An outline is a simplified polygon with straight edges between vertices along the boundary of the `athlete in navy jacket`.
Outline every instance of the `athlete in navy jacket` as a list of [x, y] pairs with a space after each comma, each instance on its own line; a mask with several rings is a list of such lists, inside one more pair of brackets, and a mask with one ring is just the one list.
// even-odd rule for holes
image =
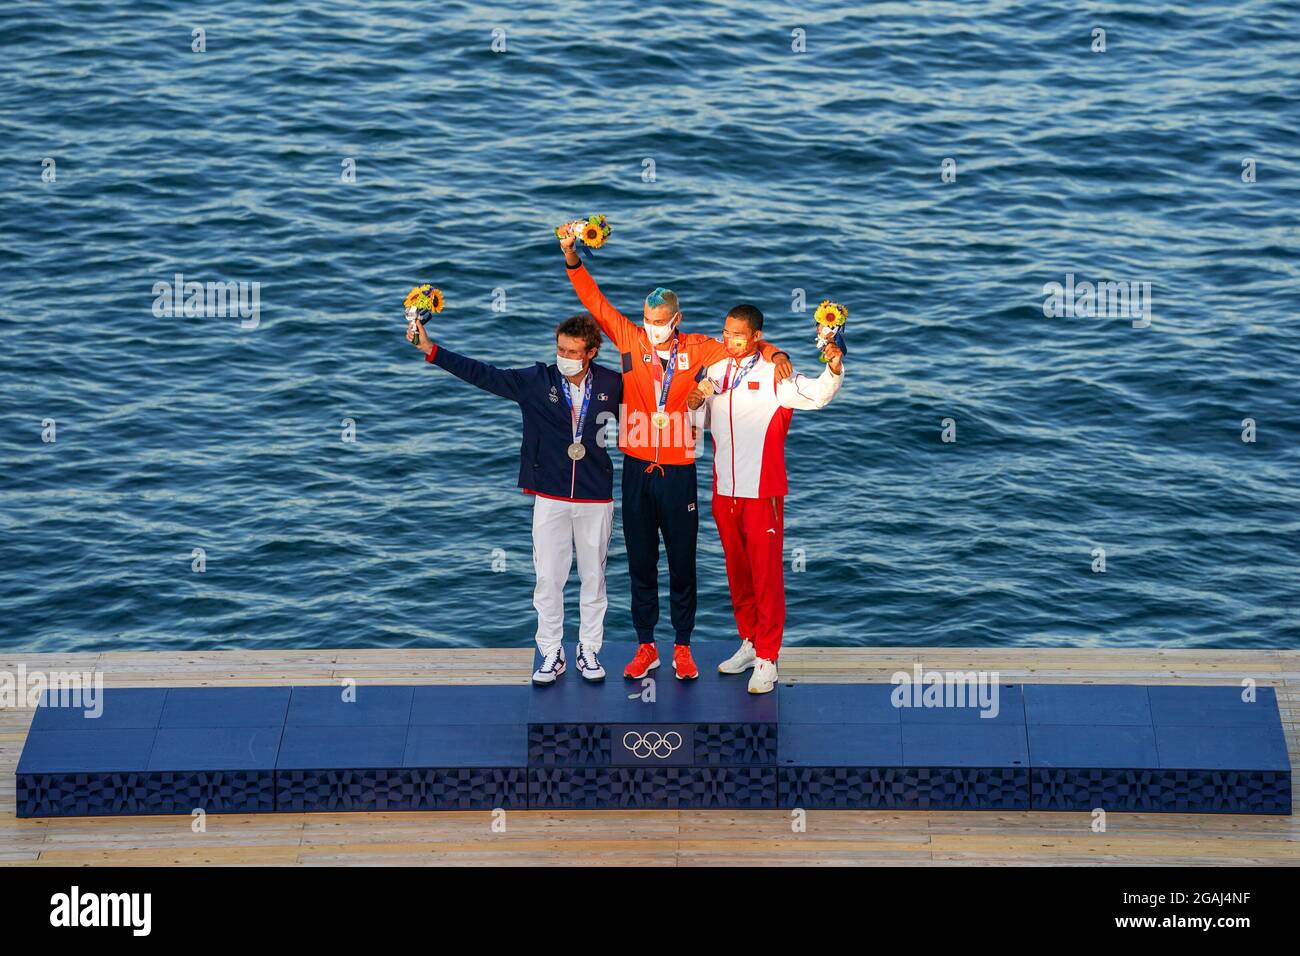
[[504, 370], [435, 345], [418, 322], [418, 347], [425, 352], [427, 361], [476, 386], [519, 404], [523, 423], [518, 486], [534, 498], [533, 545], [536, 582], [533, 601], [538, 615], [536, 639], [542, 661], [532, 677], [535, 683], [551, 683], [564, 673], [567, 664], [563, 648], [564, 594], [576, 544], [581, 591], [581, 605], [577, 667], [584, 679], [601, 680], [606, 675], [597, 657], [603, 641], [603, 620], [607, 605], [605, 570], [613, 516], [613, 466], [604, 441], [608, 421], [616, 421], [622, 399], [622, 375], [593, 363], [601, 341], [601, 330], [589, 315], [577, 315], [563, 321], [556, 329], [557, 363]]

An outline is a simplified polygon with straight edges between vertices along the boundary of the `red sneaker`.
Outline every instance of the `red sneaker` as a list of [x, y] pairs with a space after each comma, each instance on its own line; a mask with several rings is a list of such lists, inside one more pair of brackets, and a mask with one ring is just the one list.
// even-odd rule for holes
[[675, 645], [674, 650], [673, 664], [677, 679], [696, 679], [699, 675], [698, 669], [693, 659], [689, 645]]
[[625, 667], [624, 674], [625, 679], [641, 679], [652, 670], [658, 668], [660, 663], [656, 645], [652, 643], [641, 643], [632, 661]]

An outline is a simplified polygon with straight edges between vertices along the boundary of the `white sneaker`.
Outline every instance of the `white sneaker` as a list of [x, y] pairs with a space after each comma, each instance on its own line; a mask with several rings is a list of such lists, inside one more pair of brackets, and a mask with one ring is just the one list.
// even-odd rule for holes
[[532, 681], [536, 684], [551, 684], [566, 671], [566, 663], [563, 647], [559, 647], [543, 656], [542, 663], [532, 675]]
[[742, 640], [739, 650], [728, 659], [718, 665], [719, 672], [726, 674], [741, 674], [747, 669], [754, 666], [756, 659], [756, 655], [753, 643], [748, 640]]
[[595, 652], [588, 650], [584, 644], [579, 641], [576, 666], [581, 676], [585, 679], [591, 681], [599, 681], [604, 680], [606, 673]]
[[777, 668], [775, 662], [760, 658], [756, 658], [753, 671], [748, 682], [748, 691], [752, 694], [758, 694], [771, 692], [775, 688], [778, 678]]

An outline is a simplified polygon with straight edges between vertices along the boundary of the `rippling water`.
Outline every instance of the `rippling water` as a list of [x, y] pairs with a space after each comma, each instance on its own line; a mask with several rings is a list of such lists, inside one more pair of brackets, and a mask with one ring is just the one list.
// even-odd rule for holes
[[[762, 306], [771, 338], [815, 370], [810, 314], [792, 312], [792, 289], [851, 308], [847, 386], [824, 413], [795, 415], [786, 539], [807, 565], [789, 576], [789, 643], [1296, 647], [1300, 637], [1297, 213], [1300, 208], [1300, 4], [1212, 3], [1156, 8], [1061, 3], [880, 4], [864, 10], [728, 4], [479, 7], [398, 2], [229, 3], [14, 4], [0, 22], [0, 156], [3, 160], [0, 271], [0, 649], [524, 645], [532, 635], [530, 500], [516, 492], [518, 410], [432, 369], [403, 339], [399, 300], [416, 281], [435, 281], [449, 300], [435, 333], [448, 347], [513, 366], [549, 357], [554, 323], [577, 308], [549, 228], [572, 215], [604, 212], [615, 230], [592, 270], [627, 313], [657, 284], [680, 292], [689, 329], [714, 332], [737, 300]], [[156, 317], [153, 286], [174, 277], [259, 282], [259, 319]], [[1150, 328], [1121, 317], [1044, 317], [1044, 285], [1075, 280], [1151, 283]], [[732, 637], [721, 551], [706, 511], [701, 530], [699, 639]], [[614, 529], [608, 637], [631, 639], [622, 531]], [[1106, 29], [1106, 52], [1091, 52], [1093, 27]]]

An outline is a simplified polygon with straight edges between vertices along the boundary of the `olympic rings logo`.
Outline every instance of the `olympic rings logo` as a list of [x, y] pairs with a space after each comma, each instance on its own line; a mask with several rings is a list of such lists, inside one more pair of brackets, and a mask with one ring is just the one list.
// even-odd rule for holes
[[632, 730], [623, 735], [623, 746], [637, 758], [646, 759], [653, 756], [659, 759], [665, 759], [682, 746], [683, 741], [681, 735], [673, 730], [663, 734], [652, 731], [642, 734]]

